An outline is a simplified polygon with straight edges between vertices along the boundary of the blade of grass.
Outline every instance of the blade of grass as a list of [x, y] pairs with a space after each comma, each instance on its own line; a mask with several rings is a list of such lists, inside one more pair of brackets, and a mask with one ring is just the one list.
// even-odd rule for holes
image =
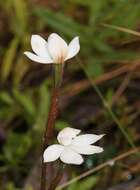
[[121, 31], [127, 33], [137, 36], [139, 36], [140, 38], [140, 32], [135, 31], [130, 29], [118, 26], [107, 24], [102, 24], [102, 26], [110, 28]]
[[106, 167], [107, 166], [109, 166], [109, 163], [114, 163], [127, 157], [133, 154], [135, 154], [139, 152], [140, 151], [140, 147], [136, 147], [138, 148], [130, 149], [130, 150], [119, 155], [113, 158], [112, 159], [105, 162], [89, 170], [74, 178], [66, 182], [61, 185], [59, 185], [56, 189], [56, 190], [60, 190], [63, 189], [69, 185], [76, 182], [77, 181], [82, 179], [102, 169]]
[[92, 86], [100, 98], [104, 106], [114, 121], [117, 125], [120, 130], [128, 142], [131, 147], [134, 148], [136, 147], [131, 138], [125, 130], [119, 120], [115, 114], [112, 110], [110, 106], [106, 100], [105, 99], [100, 90], [97, 86], [89, 76], [84, 66], [81, 62], [80, 59], [77, 58], [77, 60], [80, 65], [88, 78]]
[[15, 37], [11, 42], [8, 49], [5, 53], [4, 60], [3, 58], [3, 63], [1, 69], [1, 78], [3, 82], [7, 79], [11, 71], [11, 67], [12, 68], [16, 53], [19, 42], [18, 38]]

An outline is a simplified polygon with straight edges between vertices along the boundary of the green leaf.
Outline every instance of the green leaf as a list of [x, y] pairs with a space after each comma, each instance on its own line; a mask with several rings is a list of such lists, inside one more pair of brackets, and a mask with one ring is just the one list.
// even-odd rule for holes
[[9, 47], [4, 56], [3, 63], [1, 69], [1, 77], [2, 81], [5, 81], [8, 77], [10, 73], [13, 66], [14, 59], [15, 59], [17, 49], [19, 42], [18, 38], [15, 37], [11, 42]]
[[4, 190], [18, 190], [20, 189], [16, 188], [13, 182], [8, 182], [6, 186], [6, 189]]
[[23, 33], [26, 32], [28, 23], [28, 12], [27, 5], [27, 1], [23, 0], [12, 0], [12, 4], [14, 9], [15, 16], [14, 21], [16, 21], [15, 24], [16, 22], [16, 26], [13, 22], [13, 26], [15, 26], [14, 30], [15, 30], [18, 35], [22, 37]]
[[0, 101], [1, 101], [7, 104], [12, 105], [14, 102], [11, 96], [5, 91], [1, 91], [0, 94]]
[[13, 86], [17, 87], [21, 84], [20, 83], [22, 80], [25, 74], [28, 70], [30, 66], [31, 65], [26, 62], [25, 61], [23, 54], [22, 56], [23, 52], [21, 51], [19, 55], [18, 57], [17, 55], [17, 61], [15, 66], [13, 70], [12, 77], [13, 82]]
[[38, 107], [37, 111], [37, 115], [34, 127], [34, 129], [38, 131], [38, 132], [42, 132], [42, 130], [44, 130], [46, 126], [47, 121], [47, 117], [49, 109], [50, 101], [50, 95], [47, 84], [46, 83], [45, 81], [40, 87], [38, 90], [39, 95], [39, 99], [37, 107]]
[[90, 41], [90, 39], [85, 37], [85, 36], [89, 36], [91, 32], [91, 30], [90, 28], [76, 22], [71, 18], [61, 13], [55, 13], [54, 15], [54, 12], [48, 9], [44, 8], [37, 8], [34, 10], [34, 14], [46, 25], [46, 24], [55, 29], [71, 38], [75, 36], [80, 36], [83, 43], [89, 43]]
[[69, 186], [67, 189], [68, 190], [78, 190], [76, 189], [83, 190], [89, 190], [95, 186], [97, 182], [97, 178], [98, 180], [97, 176], [92, 176], [88, 177], [85, 179], [80, 180], [82, 181], [77, 181], [73, 183], [70, 185]]
[[89, 76], [89, 77], [93, 78], [91, 77], [96, 77], [101, 75], [101, 73], [102, 75], [104, 71], [103, 70], [103, 64], [102, 66], [101, 62], [97, 61], [99, 60], [89, 59], [88, 63], [85, 68]]
[[78, 186], [77, 189], [82, 190], [89, 190], [95, 186], [97, 182], [97, 177], [95, 176], [91, 176], [86, 179], [83, 179], [81, 182], [80, 181]]
[[35, 117], [36, 113], [36, 109], [32, 98], [30, 93], [26, 93], [28, 92], [24, 93], [19, 91], [20, 90], [14, 89], [13, 90], [13, 94], [15, 99], [19, 105], [23, 108], [23, 112], [25, 115], [25, 117], [29, 119], [30, 120], [31, 120]]
[[6, 162], [12, 165], [16, 165], [21, 162], [21, 161], [25, 156], [29, 150], [29, 147], [30, 149], [32, 143], [31, 139], [30, 134], [19, 134], [12, 132], [11, 131], [8, 135], [6, 143], [4, 147], [4, 151], [5, 161], [8, 161]]
[[69, 126], [67, 122], [63, 121], [60, 121], [60, 120], [56, 122], [55, 128], [60, 131], [61, 130], [64, 128]]
[[114, 92], [112, 88], [109, 88], [106, 94], [105, 98], [108, 103], [110, 103], [112, 100], [112, 98], [114, 94]]

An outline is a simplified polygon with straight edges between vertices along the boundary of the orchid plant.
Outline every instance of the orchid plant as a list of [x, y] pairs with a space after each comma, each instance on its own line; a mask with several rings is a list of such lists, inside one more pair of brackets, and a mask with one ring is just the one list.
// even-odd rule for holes
[[[41, 183], [40, 190], [46, 190], [46, 163], [55, 161], [59, 158], [63, 163], [68, 164], [80, 165], [85, 161], [81, 155], [81, 154], [85, 155], [89, 155], [102, 152], [103, 148], [98, 146], [92, 145], [92, 144], [101, 139], [104, 135], [88, 134], [83, 134], [79, 135], [81, 130], [68, 127], [64, 128], [63, 130], [58, 133], [57, 139], [59, 144], [48, 145], [53, 137], [53, 132], [58, 112], [58, 106], [59, 90], [60, 86], [56, 85], [53, 90], [48, 118], [47, 127], [44, 133], [44, 138], [42, 156], [42, 170]], [[44, 64], [50, 64], [54, 63], [54, 68], [56, 72], [55, 73], [55, 80], [57, 80], [57, 84], [60, 84], [58, 80], [62, 79], [63, 72], [58, 72], [60, 71], [56, 69], [59, 64], [63, 70], [64, 62], [70, 59], [77, 55], [80, 49], [79, 37], [73, 38], [69, 45], [56, 33], [49, 34], [49, 36], [47, 41], [38, 35], [32, 35], [31, 40], [31, 45], [33, 53], [28, 51], [24, 52], [27, 57], [33, 61]], [[49, 189], [54, 190], [59, 182], [58, 180], [55, 185], [53, 181]], [[56, 76], [61, 75], [60, 77], [56, 77]]]

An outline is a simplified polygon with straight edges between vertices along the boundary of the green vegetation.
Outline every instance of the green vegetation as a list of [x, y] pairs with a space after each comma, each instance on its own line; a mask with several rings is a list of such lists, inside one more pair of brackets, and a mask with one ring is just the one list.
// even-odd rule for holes
[[[46, 38], [52, 32], [56, 32], [68, 41], [76, 36], [80, 37], [81, 50], [77, 59], [73, 59], [68, 62], [65, 68], [64, 81], [60, 101], [60, 113], [56, 125], [56, 133], [66, 125], [70, 125], [76, 128], [81, 128], [83, 131], [91, 133], [105, 133], [106, 135], [101, 143], [105, 150], [101, 155], [94, 155], [86, 158], [86, 162], [80, 167], [66, 167], [65, 176], [65, 180], [68, 180], [116, 156], [124, 152], [127, 152], [132, 145], [139, 146], [140, 139], [139, 130], [139, 96], [140, 90], [139, 86], [140, 78], [139, 70], [140, 46], [140, 0], [68, 0], [6, 0], [0, 2], [0, 106], [0, 190], [15, 190], [38, 190], [38, 186], [40, 177], [38, 164], [40, 160], [40, 153], [42, 138], [42, 134], [46, 125], [52, 85], [52, 67], [47, 65], [43, 65], [29, 61], [22, 53], [26, 50], [30, 50], [30, 38], [32, 34], [39, 34]], [[98, 172], [68, 186], [66, 190], [75, 190], [108, 189], [108, 188], [129, 180], [133, 183], [133, 175], [136, 180], [140, 173], [137, 167], [139, 160], [139, 155], [136, 154], [118, 162], [114, 166], [103, 169]]]

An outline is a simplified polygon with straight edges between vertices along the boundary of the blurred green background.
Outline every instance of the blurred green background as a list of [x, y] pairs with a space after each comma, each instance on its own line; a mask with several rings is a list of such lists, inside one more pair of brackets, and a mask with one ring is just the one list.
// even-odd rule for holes
[[[32, 34], [38, 34], [47, 39], [48, 35], [53, 32], [57, 33], [69, 42], [74, 36], [80, 36], [81, 49], [78, 58], [71, 59], [65, 67], [64, 80], [61, 91], [60, 104], [60, 114], [56, 124], [56, 133], [64, 127], [68, 125], [79, 128], [88, 133], [106, 133], [104, 139], [100, 141], [100, 145], [104, 147], [105, 151], [99, 155], [95, 155], [85, 158], [85, 163], [79, 167], [70, 167], [66, 169], [63, 181], [64, 182], [114, 157], [132, 148], [128, 140], [132, 141], [137, 147], [140, 143], [140, 129], [139, 125], [140, 121], [139, 117], [140, 111], [140, 74], [139, 70], [140, 56], [140, 0], [45, 0], [6, 0], [0, 2], [0, 190], [17, 190], [21, 189], [30, 190], [38, 190], [40, 175], [40, 148], [42, 140], [42, 134], [46, 125], [48, 111], [52, 86], [52, 66], [38, 64], [30, 61], [22, 54], [26, 50], [31, 50], [30, 43], [30, 38]], [[111, 167], [106, 168], [69, 186], [66, 190], [89, 190], [94, 189], [98, 190], [114, 188], [110, 190], [117, 190], [115, 185], [122, 184], [127, 185], [120, 188], [129, 190], [128, 182], [132, 184], [139, 179], [140, 171], [139, 156], [133, 155]], [[104, 101], [109, 104], [109, 108], [113, 111], [115, 118], [104, 108]], [[91, 83], [95, 83], [103, 97], [101, 100]], [[125, 138], [122, 129], [129, 137], [129, 139]], [[52, 178], [50, 175], [48, 181]], [[116, 123], [116, 116], [118, 119]], [[120, 125], [118, 128], [118, 121]]]

